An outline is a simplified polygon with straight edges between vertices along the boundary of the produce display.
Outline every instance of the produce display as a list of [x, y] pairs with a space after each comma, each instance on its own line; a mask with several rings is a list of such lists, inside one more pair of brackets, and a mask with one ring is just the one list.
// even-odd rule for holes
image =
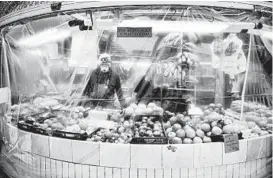
[[[18, 128], [26, 128], [30, 131], [38, 133], [56, 136], [61, 133], [70, 133], [79, 134], [77, 138], [80, 136], [85, 135], [85, 137], [80, 137], [83, 140], [98, 142], [121, 143], [131, 143], [136, 139], [140, 139], [141, 143], [165, 143], [163, 139], [167, 139], [169, 144], [192, 144], [205, 143], [219, 141], [223, 141], [223, 134], [238, 134], [239, 139], [255, 137], [266, 135], [271, 133], [272, 125], [272, 111], [267, 107], [260, 104], [249, 102], [244, 103], [244, 109], [243, 120], [237, 119], [240, 113], [241, 101], [239, 100], [232, 102], [230, 108], [224, 109], [222, 105], [212, 103], [206, 106], [196, 107], [190, 107], [191, 111], [180, 113], [172, 113], [168, 111], [164, 111], [159, 105], [159, 103], [152, 103], [145, 104], [141, 103], [137, 104], [133, 103], [121, 112], [109, 112], [108, 120], [115, 124], [108, 127], [102, 127], [94, 124], [94, 119], [89, 114], [92, 109], [79, 106], [66, 106], [57, 100], [48, 98], [38, 98], [30, 102], [12, 106], [10, 112], [5, 116], [10, 122], [18, 121]], [[61, 134], [62, 138], [67, 135]]]

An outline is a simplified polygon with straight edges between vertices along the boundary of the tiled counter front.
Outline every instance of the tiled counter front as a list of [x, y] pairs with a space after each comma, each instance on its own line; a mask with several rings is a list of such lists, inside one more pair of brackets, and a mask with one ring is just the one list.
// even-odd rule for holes
[[120, 144], [98, 143], [83, 141], [77, 141], [39, 135], [17, 130], [17, 129], [9, 125], [10, 132], [18, 138], [16, 142], [13, 137], [9, 137], [11, 142], [15, 145], [15, 149], [5, 148], [2, 152], [3, 160], [7, 160], [2, 163], [9, 172], [15, 166], [12, 176], [17, 174], [20, 177], [81, 178], [181, 178], [193, 178], [197, 177], [220, 178], [229, 178], [236, 177], [241, 178], [264, 177], [272, 173], [272, 135], [246, 140], [240, 140], [240, 150], [232, 153], [224, 153], [224, 143], [189, 144], [191, 145], [171, 145], [171, 148], [166, 145], [140, 145]]

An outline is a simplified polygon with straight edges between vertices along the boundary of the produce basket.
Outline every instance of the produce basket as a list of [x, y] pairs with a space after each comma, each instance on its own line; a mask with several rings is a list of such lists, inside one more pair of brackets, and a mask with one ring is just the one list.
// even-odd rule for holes
[[[136, 133], [134, 133], [134, 137], [132, 139], [130, 143], [133, 144], [167, 144], [168, 142], [168, 140], [166, 136], [165, 131], [163, 127], [162, 118], [162, 116], [158, 115], [139, 115], [134, 117], [136, 122], [141, 120], [145, 118], [146, 117], [148, 118], [149, 116], [153, 122], [158, 121], [160, 122], [160, 128], [161, 126], [163, 137], [162, 135], [158, 136], [142, 136], [136, 137]], [[154, 126], [149, 126], [153, 129], [154, 129]]]
[[84, 134], [78, 133], [67, 132], [56, 130], [52, 132], [52, 136], [59, 137], [59, 138], [63, 138], [75, 140], [86, 140], [88, 137], [87, 133], [82, 133]]
[[[224, 136], [222, 135], [211, 135], [210, 137], [213, 143], [214, 142], [224, 142]], [[238, 133], [238, 138], [239, 140], [243, 139], [242, 135], [244, 135], [242, 133]]]
[[17, 123], [17, 127], [22, 130], [30, 132], [33, 132], [33, 124], [25, 123], [24, 121], [20, 121]]

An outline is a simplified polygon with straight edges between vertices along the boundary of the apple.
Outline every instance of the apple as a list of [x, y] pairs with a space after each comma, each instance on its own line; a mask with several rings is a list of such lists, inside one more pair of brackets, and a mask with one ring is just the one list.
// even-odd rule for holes
[[194, 137], [193, 139], [193, 143], [197, 144], [198, 143], [203, 143], [203, 140], [199, 137]]
[[173, 125], [177, 122], [177, 118], [174, 116], [169, 119], [171, 120], [169, 120], [171, 125]]
[[184, 138], [183, 143], [186, 144], [192, 144], [192, 139], [188, 138]]
[[206, 136], [203, 138], [203, 142], [205, 143], [209, 143], [212, 142], [211, 138]]
[[215, 125], [212, 129], [212, 133], [215, 135], [221, 135], [223, 131], [222, 130], [222, 129], [216, 126]]
[[175, 132], [183, 127], [181, 125], [176, 123], [176, 125], [175, 123], [172, 127], [172, 130]]
[[203, 123], [201, 126], [201, 130], [204, 132], [209, 132], [210, 130], [211, 129], [209, 124], [207, 123]]
[[204, 138], [205, 135], [203, 131], [199, 129], [196, 130], [196, 135], [201, 138]]
[[184, 138], [186, 133], [185, 132], [183, 129], [180, 129], [176, 131], [176, 136], [180, 138]]
[[176, 133], [172, 132], [169, 132], [168, 134], [168, 138], [170, 139], [174, 139], [172, 138], [176, 137]]
[[182, 144], [182, 139], [178, 137], [175, 137], [170, 141], [174, 144]]
[[186, 137], [189, 138], [193, 138], [197, 135], [196, 134], [194, 130], [190, 128], [190, 129], [185, 130], [186, 134]]

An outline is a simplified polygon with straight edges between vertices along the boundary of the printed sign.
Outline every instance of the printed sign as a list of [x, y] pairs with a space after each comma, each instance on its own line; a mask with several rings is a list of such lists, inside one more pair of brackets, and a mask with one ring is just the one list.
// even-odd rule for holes
[[130, 27], [117, 27], [117, 37], [152, 37], [152, 28], [150, 27], [138, 27], [134, 28]]
[[224, 143], [225, 153], [229, 153], [239, 151], [239, 144], [238, 135], [236, 134], [225, 134], [224, 137]]

